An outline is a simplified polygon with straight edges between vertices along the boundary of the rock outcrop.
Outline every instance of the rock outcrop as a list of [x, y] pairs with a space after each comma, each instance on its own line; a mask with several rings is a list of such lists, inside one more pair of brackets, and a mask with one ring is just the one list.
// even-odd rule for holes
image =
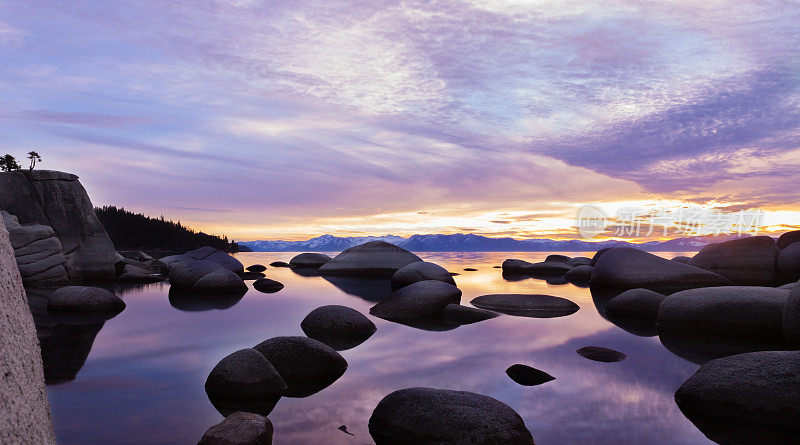
[[391, 278], [396, 271], [410, 263], [421, 261], [418, 256], [402, 248], [383, 241], [371, 241], [345, 250], [319, 268], [319, 275], [337, 275], [367, 277], [380, 277]]
[[[0, 173], [0, 209], [16, 216], [21, 227], [38, 238], [15, 249], [28, 247], [21, 256], [35, 254], [49, 256], [51, 260], [31, 269], [36, 269], [52, 264], [51, 271], [36, 278], [28, 277], [27, 281], [42, 279], [48, 286], [54, 278], [60, 278], [60, 271], [57, 267], [59, 258], [55, 255], [47, 255], [42, 252], [54, 252], [55, 242], [46, 240], [54, 235], [60, 243], [64, 261], [62, 265], [70, 281], [109, 279], [114, 278], [114, 246], [94, 212], [93, 206], [85, 190], [75, 175], [56, 171], [35, 170]], [[47, 235], [48, 230], [42, 227], [49, 227], [53, 235]], [[30, 226], [43, 226], [31, 230]]]
[[3, 376], [0, 380], [0, 444], [55, 444], [55, 440], [45, 387], [42, 361], [34, 324], [6, 230], [0, 225], [0, 320], [4, 320], [0, 325], [0, 372]]
[[737, 285], [772, 286], [777, 283], [776, 260], [779, 250], [775, 240], [768, 236], [754, 236], [710, 244], [702, 248], [690, 261], [690, 265], [721, 275]]
[[51, 227], [37, 224], [21, 226], [17, 217], [0, 209], [0, 215], [8, 232], [15, 258], [23, 283], [27, 285], [50, 286], [57, 286], [68, 282], [68, 275], [64, 266], [66, 259], [62, 253], [62, 245]]

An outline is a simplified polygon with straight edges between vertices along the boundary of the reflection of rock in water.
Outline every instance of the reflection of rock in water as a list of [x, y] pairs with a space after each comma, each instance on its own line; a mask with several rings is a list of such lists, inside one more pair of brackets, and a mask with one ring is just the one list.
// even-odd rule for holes
[[114, 291], [119, 296], [123, 296], [130, 293], [146, 291], [163, 291], [167, 285], [163, 282], [147, 283], [121, 282], [117, 282]]
[[208, 311], [214, 309], [222, 310], [230, 308], [239, 302], [247, 291], [237, 293], [223, 294], [199, 294], [174, 288], [170, 288], [169, 293], [169, 301], [172, 306], [177, 309], [188, 312]]
[[623, 292], [625, 290], [601, 288], [591, 286], [590, 291], [593, 302], [600, 316], [607, 319], [605, 312], [605, 306], [615, 297]]
[[323, 278], [342, 291], [350, 295], [356, 296], [366, 300], [375, 302], [380, 301], [386, 298], [392, 293], [391, 288], [391, 280], [382, 278], [364, 278], [333, 276], [324, 276]]
[[53, 384], [60, 383], [74, 379], [84, 364], [89, 354], [96, 336], [102, 327], [104, 323], [85, 325], [73, 325], [59, 324], [55, 326], [47, 337], [40, 339], [44, 369], [45, 380], [47, 384]]
[[788, 350], [792, 349], [780, 339], [737, 338], [682, 332], [661, 328], [658, 333], [661, 342], [667, 350], [680, 357], [697, 364], [702, 364], [714, 359], [748, 352], [778, 350]]
[[318, 269], [314, 268], [296, 267], [291, 267], [291, 271], [300, 276], [305, 277], [314, 277], [319, 276]]

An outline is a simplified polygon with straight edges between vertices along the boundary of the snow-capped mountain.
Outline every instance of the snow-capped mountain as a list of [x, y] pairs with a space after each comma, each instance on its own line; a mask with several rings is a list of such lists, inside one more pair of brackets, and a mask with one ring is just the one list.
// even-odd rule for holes
[[529, 239], [519, 240], [512, 238], [493, 238], [472, 234], [432, 234], [428, 235], [413, 235], [407, 238], [391, 235], [382, 236], [340, 237], [329, 235], [320, 236], [304, 241], [292, 241], [270, 240], [239, 242], [254, 251], [296, 251], [319, 252], [338, 252], [369, 241], [378, 240], [386, 241], [412, 251], [545, 251], [596, 251], [605, 247], [632, 246], [645, 250], [658, 251], [696, 251], [708, 244], [733, 238], [730, 236], [678, 238], [662, 242], [654, 241], [637, 244], [620, 241], [609, 241], [595, 242], [580, 240]]

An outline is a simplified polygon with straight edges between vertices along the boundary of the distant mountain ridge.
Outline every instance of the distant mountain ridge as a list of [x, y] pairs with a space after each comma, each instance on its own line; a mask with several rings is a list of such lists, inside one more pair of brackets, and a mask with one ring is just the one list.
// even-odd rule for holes
[[447, 234], [413, 235], [407, 238], [393, 235], [352, 237], [339, 237], [332, 235], [324, 235], [304, 241], [292, 241], [270, 240], [239, 242], [253, 251], [296, 251], [319, 252], [338, 252], [369, 241], [382, 240], [399, 246], [411, 251], [423, 252], [446, 251], [471, 252], [510, 251], [595, 251], [607, 247], [629, 246], [651, 251], [696, 251], [708, 244], [738, 237], [738, 235], [726, 235], [678, 238], [666, 241], [653, 241], [639, 244], [622, 241], [602, 241], [531, 239], [520, 240], [508, 237], [502, 238], [491, 238], [478, 234]]

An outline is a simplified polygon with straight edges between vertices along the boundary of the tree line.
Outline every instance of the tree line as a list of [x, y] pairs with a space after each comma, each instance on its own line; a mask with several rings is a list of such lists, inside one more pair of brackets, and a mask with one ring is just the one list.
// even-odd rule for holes
[[220, 237], [193, 230], [182, 225], [180, 221], [174, 222], [163, 217], [154, 218], [113, 206], [105, 206], [94, 209], [96, 214], [115, 246], [116, 250], [150, 250], [155, 249], [188, 251], [205, 246], [210, 246], [226, 252], [237, 252], [241, 250], [234, 240], [228, 240], [227, 236]]

